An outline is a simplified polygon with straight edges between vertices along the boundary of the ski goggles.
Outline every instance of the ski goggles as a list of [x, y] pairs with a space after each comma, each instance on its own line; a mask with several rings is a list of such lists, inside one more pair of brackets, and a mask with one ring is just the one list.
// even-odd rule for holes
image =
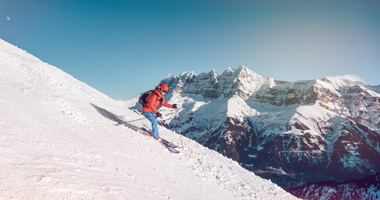
[[169, 91], [162, 90], [164, 89], [159, 88], [159, 91], [162, 93], [167, 93]]

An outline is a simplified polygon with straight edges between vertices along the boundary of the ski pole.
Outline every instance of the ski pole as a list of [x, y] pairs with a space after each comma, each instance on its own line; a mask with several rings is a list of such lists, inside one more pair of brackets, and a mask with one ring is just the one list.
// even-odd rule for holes
[[125, 122], [124, 121], [120, 122], [117, 122], [119, 123], [115, 125], [124, 124], [137, 121], [145, 119], [153, 118], [155, 116], [150, 116], [152, 117], [146, 117], [134, 120]]
[[175, 109], [175, 114], [177, 118], [177, 121], [179, 133], [181, 141], [182, 147], [180, 148], [184, 148], [183, 142], [182, 139], [182, 135], [180, 129], [179, 123], [179, 119], [177, 111], [177, 109]]

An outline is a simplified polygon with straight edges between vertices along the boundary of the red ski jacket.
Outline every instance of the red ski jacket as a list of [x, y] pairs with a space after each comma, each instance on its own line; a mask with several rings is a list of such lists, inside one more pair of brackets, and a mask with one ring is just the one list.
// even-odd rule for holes
[[174, 106], [168, 103], [164, 100], [163, 95], [161, 95], [157, 87], [156, 89], [155, 87], [154, 91], [155, 92], [151, 94], [146, 102], [146, 104], [142, 107], [142, 111], [147, 112], [154, 112], [156, 115], [158, 112], [158, 110], [156, 109], [159, 104], [166, 107], [171, 108]]

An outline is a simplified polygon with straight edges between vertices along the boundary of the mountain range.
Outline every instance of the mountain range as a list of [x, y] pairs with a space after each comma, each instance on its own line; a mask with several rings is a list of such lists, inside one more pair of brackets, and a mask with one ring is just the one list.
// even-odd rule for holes
[[[305, 80], [293, 82], [283, 81], [261, 76], [244, 66], [240, 66], [236, 69], [229, 68], [219, 75], [214, 70], [197, 75], [193, 72], [184, 72], [178, 76], [171, 74], [160, 82], [169, 85], [169, 92], [165, 97], [167, 101], [178, 104], [178, 120], [173, 110], [161, 108], [163, 115], [160, 123], [170, 129], [181, 133], [187, 137], [236, 161], [242, 166], [260, 176], [271, 180], [286, 189], [312, 183], [324, 181], [344, 181], [364, 178], [380, 171], [380, 132], [379, 128], [380, 124], [380, 86], [369, 86], [358, 77], [351, 75], [326, 77], [320, 80]], [[140, 105], [134, 103], [137, 98], [129, 100], [132, 109], [139, 109]]]

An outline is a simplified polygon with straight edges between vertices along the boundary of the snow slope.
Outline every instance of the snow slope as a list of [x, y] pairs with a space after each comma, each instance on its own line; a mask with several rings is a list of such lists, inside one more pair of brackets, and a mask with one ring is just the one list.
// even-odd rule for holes
[[[117, 122], [135, 120], [143, 117], [128, 109], [124, 102], [113, 100], [55, 67], [44, 63], [32, 55], [0, 39], [0, 199], [297, 199], [270, 181], [263, 179], [244, 169], [235, 162], [188, 139], [183, 138], [185, 147], [180, 154], [172, 154], [152, 138], [135, 131], [135, 128], [150, 127], [149, 120], [142, 120], [130, 123], [129, 127], [113, 125]], [[179, 135], [160, 126], [161, 136], [180, 145]]]

